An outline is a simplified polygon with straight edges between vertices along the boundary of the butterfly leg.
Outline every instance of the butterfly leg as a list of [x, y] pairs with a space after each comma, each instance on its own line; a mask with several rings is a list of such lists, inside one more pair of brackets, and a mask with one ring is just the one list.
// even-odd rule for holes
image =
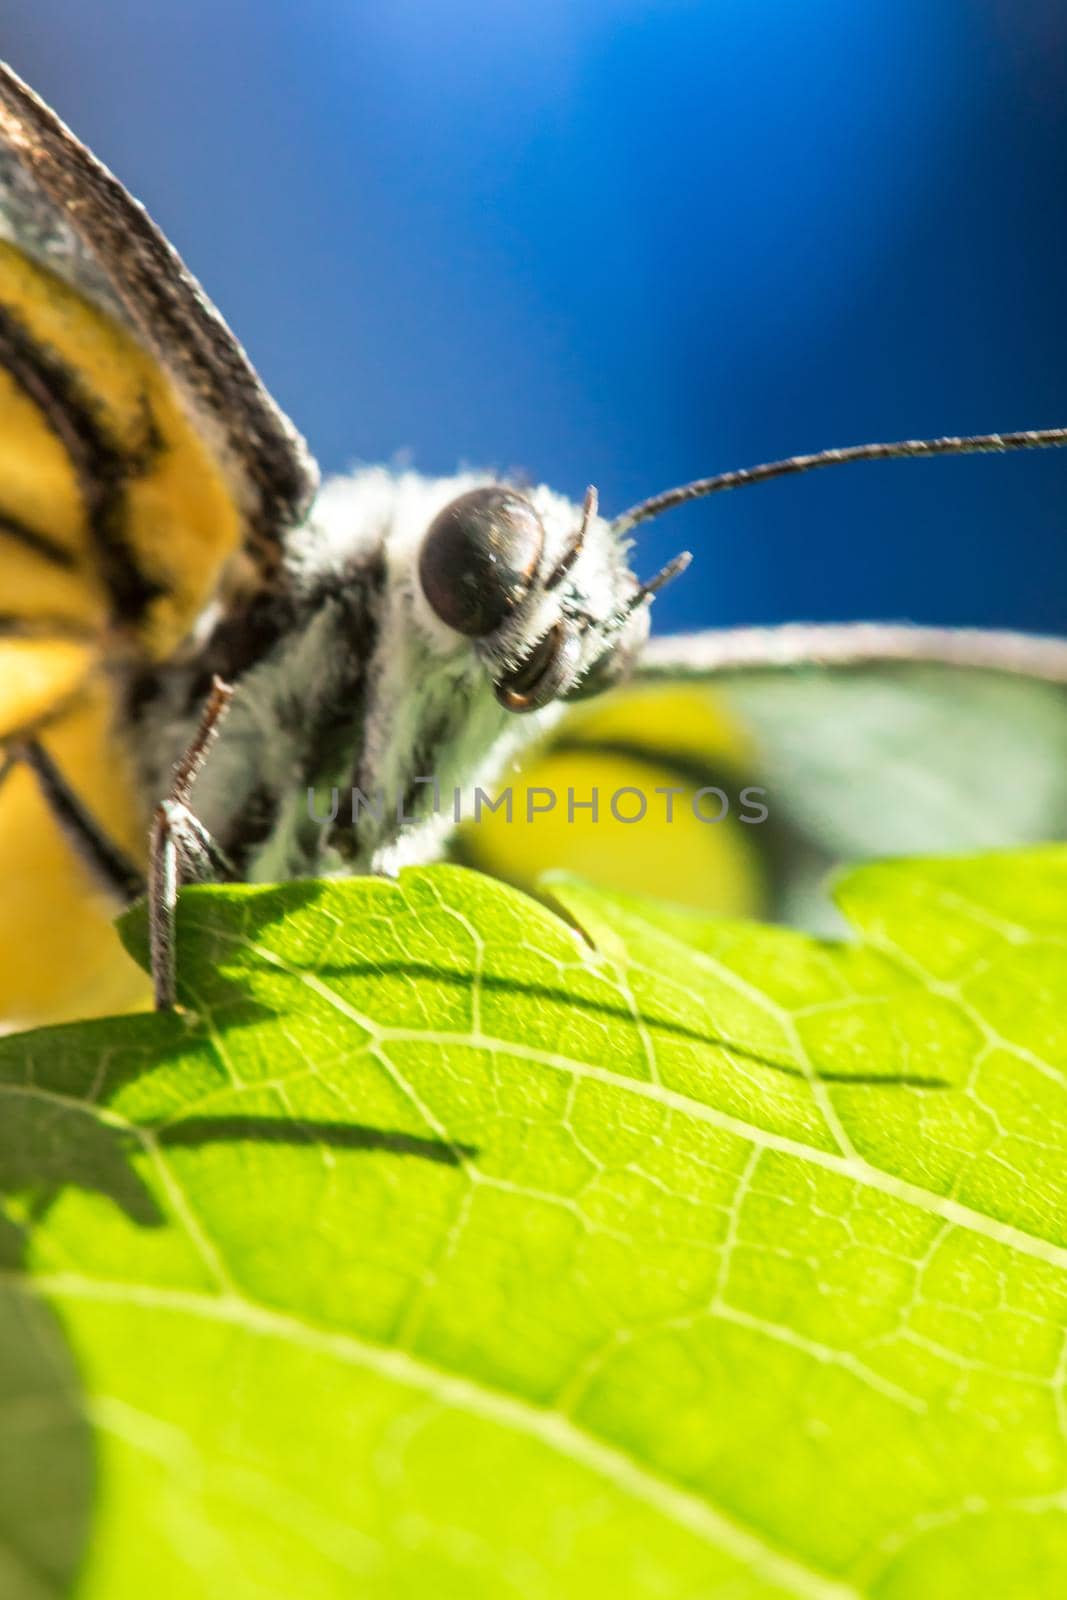
[[28, 736], [9, 746], [0, 768], [0, 784], [18, 764], [22, 763], [32, 771], [48, 806], [62, 832], [105, 890], [127, 903], [140, 897], [145, 891], [145, 879], [137, 865], [107, 834], [67, 781], [51, 754], [37, 738]]
[[170, 791], [154, 812], [149, 844], [148, 900], [151, 967], [156, 1009], [171, 1009], [176, 1002], [175, 946], [174, 932], [177, 895], [183, 882], [225, 881], [234, 876], [232, 864], [191, 810], [188, 803], [194, 780], [203, 766], [234, 691], [216, 677], [193, 741], [174, 771]]

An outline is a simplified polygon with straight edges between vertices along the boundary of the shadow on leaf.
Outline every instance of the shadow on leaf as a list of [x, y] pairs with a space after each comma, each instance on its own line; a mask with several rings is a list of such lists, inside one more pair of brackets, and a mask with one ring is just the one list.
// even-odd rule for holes
[[72, 1188], [110, 1202], [137, 1228], [160, 1229], [170, 1221], [137, 1167], [150, 1138], [164, 1149], [239, 1141], [291, 1147], [321, 1145], [423, 1160], [454, 1168], [476, 1153], [473, 1147], [397, 1130], [319, 1120], [291, 1121], [262, 1116], [197, 1116], [166, 1123], [125, 1121], [109, 1107], [121, 1091], [182, 1056], [212, 1048], [201, 1027], [187, 1017], [142, 1015], [41, 1030], [0, 1040], [0, 1352], [0, 1597], [4, 1600], [49, 1600], [71, 1592], [84, 1556], [96, 1491], [96, 1452], [76, 1364], [57, 1313], [33, 1291], [34, 1231]]
[[478, 1153], [474, 1146], [363, 1125], [303, 1120], [285, 1121], [277, 1118], [236, 1116], [192, 1117], [161, 1127], [156, 1134], [159, 1144], [169, 1147], [252, 1141], [289, 1147], [322, 1144], [334, 1149], [376, 1151], [417, 1158], [450, 1166], [458, 1166]]
[[[668, 1038], [687, 1044], [720, 1049], [753, 1065], [803, 1081], [818, 1081], [858, 1087], [903, 1087], [921, 1089], [949, 1089], [955, 1086], [948, 1079], [928, 1074], [854, 1072], [821, 1067], [816, 1063], [808, 1067], [747, 1045], [709, 1028], [692, 1027], [657, 1012], [654, 1004], [646, 1003], [641, 1010], [643, 1023]], [[572, 988], [483, 973], [476, 979], [481, 993], [532, 1000], [585, 1013], [600, 1021], [615, 1022], [632, 1029], [634, 1012], [629, 1004], [596, 999], [576, 993]], [[354, 960], [347, 962], [326, 962], [307, 969], [316, 979], [351, 982], [401, 977], [423, 987], [473, 991], [474, 976], [413, 960], [379, 962]], [[241, 1028], [276, 1019], [279, 1012], [250, 994], [244, 973], [268, 973], [274, 981], [292, 975], [299, 983], [301, 973], [287, 974], [249, 945], [242, 952], [242, 966], [231, 975], [213, 974], [212, 1002], [218, 1003], [224, 997], [227, 1005], [239, 1000], [240, 1010], [227, 1011], [227, 1026]], [[506, 1050], [508, 1040], [504, 1036], [497, 1042]]]

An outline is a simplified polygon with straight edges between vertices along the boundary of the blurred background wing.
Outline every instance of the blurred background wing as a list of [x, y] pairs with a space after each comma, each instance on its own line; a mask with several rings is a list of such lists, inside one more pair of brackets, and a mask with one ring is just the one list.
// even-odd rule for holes
[[[952, 667], [896, 664], [738, 670], [702, 683], [689, 678], [629, 686], [574, 709], [513, 775], [513, 822], [499, 813], [465, 825], [455, 846], [459, 858], [531, 889], [544, 871], [566, 868], [607, 886], [651, 894], [729, 915], [765, 915], [819, 931], [841, 931], [827, 897], [827, 878], [839, 863], [889, 855], [981, 850], [1067, 837], [1067, 689], [1057, 684], [1004, 673]], [[620, 822], [611, 812], [610, 797], [625, 786], [647, 796], [648, 812], [639, 822]], [[700, 787], [721, 791], [729, 805], [719, 822], [697, 820], [691, 797]], [[527, 823], [525, 793], [533, 785], [553, 790], [558, 804]], [[599, 818], [580, 808], [567, 820], [567, 788], [582, 802], [599, 789]], [[710, 792], [698, 804], [703, 816], [716, 817], [724, 803]], [[637, 797], [622, 797], [618, 810], [631, 817], [640, 809]], [[665, 821], [667, 787], [677, 788], [671, 823]]]

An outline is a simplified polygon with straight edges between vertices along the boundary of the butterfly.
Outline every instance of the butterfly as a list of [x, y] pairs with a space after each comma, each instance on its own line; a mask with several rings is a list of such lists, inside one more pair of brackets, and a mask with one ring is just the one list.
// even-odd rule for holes
[[[463, 797], [486, 791], [519, 762], [594, 759], [714, 777], [716, 746], [728, 768], [745, 748], [758, 767], [793, 751], [787, 821], [792, 899], [834, 850], [811, 843], [826, 815], [864, 851], [830, 779], [848, 771], [827, 745], [823, 778], [796, 756], [820, 722], [804, 669], [868, 672], [876, 662], [982, 670], [977, 716], [1012, 678], [1022, 685], [1035, 747], [1044, 737], [1033, 694], [1049, 693], [1048, 718], [1062, 728], [1067, 643], [1024, 636], [888, 626], [747, 629], [649, 641], [649, 607], [659, 589], [685, 569], [685, 554], [645, 581], [632, 571], [633, 529], [684, 501], [846, 461], [1062, 445], [1067, 429], [837, 449], [688, 483], [607, 521], [591, 489], [580, 507], [555, 492], [473, 473], [441, 479], [371, 468], [321, 485], [307, 446], [270, 397], [225, 323], [141, 206], [10, 69], [0, 68], [0, 1014], [7, 1026], [107, 1012], [142, 1000], [143, 976], [122, 953], [110, 924], [117, 908], [149, 893], [156, 1004], [174, 1002], [172, 919], [181, 881], [210, 878], [267, 881], [336, 872], [393, 872], [446, 851], [532, 883], [539, 845], [507, 862], [508, 834], [459, 828]], [[938, 702], [936, 684], [904, 693], [905, 723]], [[958, 726], [958, 671], [951, 671], [943, 716]], [[717, 872], [745, 874], [718, 846]], [[869, 695], [843, 721], [859, 730]], [[1059, 804], [1059, 790], [1041, 810], [1041, 827]]]

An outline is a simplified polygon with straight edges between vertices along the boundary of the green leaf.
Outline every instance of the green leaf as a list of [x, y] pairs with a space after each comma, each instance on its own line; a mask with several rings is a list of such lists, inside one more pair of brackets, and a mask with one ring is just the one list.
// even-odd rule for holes
[[[192, 1016], [134, 1017], [0, 1041], [0, 1179], [9, 1231], [0, 1324], [2, 1416], [30, 1419], [0, 1471], [0, 1590], [6, 1600], [65, 1595], [83, 1542], [77, 1600], [289, 1600], [526, 1600], [627, 1596], [640, 1600], [944, 1600], [1051, 1596], [1067, 1586], [1067, 850], [1051, 849], [964, 861], [869, 866], [843, 881], [838, 899], [859, 938], [842, 944], [605, 897], [571, 881], [553, 886], [572, 923], [480, 876], [444, 866], [384, 881], [190, 891], [181, 904], [180, 976]], [[65, 1330], [96, 1452], [88, 1459], [68, 1360], [55, 1357], [54, 1317]]]

